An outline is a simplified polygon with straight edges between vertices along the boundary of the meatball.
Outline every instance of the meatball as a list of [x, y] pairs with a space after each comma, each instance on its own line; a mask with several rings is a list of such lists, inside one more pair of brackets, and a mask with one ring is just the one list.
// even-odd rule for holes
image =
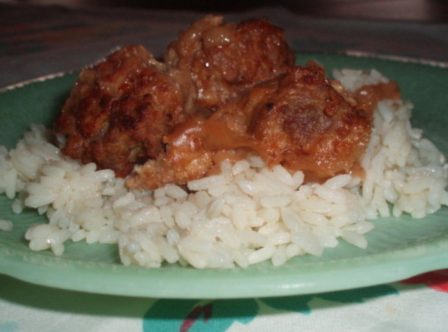
[[285, 72], [289, 66], [294, 65], [294, 54], [288, 45], [281, 29], [264, 20], [257, 19], [245, 21], [237, 24], [231, 23], [223, 23], [223, 18], [218, 16], [208, 16], [193, 23], [190, 27], [180, 34], [177, 40], [170, 44], [165, 55], [165, 61], [173, 73], [190, 81], [184, 85], [188, 89], [193, 90], [196, 96], [195, 107], [214, 109], [237, 95], [242, 91], [257, 83], [271, 79]]
[[372, 113], [361, 108], [356, 104], [352, 105], [344, 97], [333, 88], [331, 83], [326, 77], [322, 67], [313, 62], [307, 66], [291, 68], [287, 75], [280, 81], [278, 89], [257, 105], [253, 112], [249, 130], [256, 142], [255, 149], [269, 165], [281, 164], [292, 171], [303, 170], [307, 179], [321, 181], [340, 173], [348, 173], [356, 167], [369, 142], [372, 123]]
[[56, 132], [66, 137], [63, 153], [84, 163], [95, 162], [99, 168], [108, 168], [114, 170], [117, 176], [123, 177], [130, 173], [135, 165], [157, 156], [163, 148], [162, 137], [170, 131], [173, 126], [183, 120], [184, 96], [178, 84], [168, 75], [165, 65], [159, 62], [142, 46], [130, 46], [119, 49], [105, 59], [92, 67], [82, 70], [77, 81], [64, 105], [55, 125]]

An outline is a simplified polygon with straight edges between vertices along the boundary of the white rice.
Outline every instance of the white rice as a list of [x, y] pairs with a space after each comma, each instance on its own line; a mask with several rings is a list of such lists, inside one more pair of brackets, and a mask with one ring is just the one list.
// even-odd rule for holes
[[13, 224], [10, 220], [0, 219], [0, 231], [11, 231], [13, 228]]
[[[421, 130], [412, 128], [409, 121], [412, 105], [406, 102], [385, 100], [379, 103], [375, 116], [371, 141], [361, 162], [366, 174], [363, 180], [348, 174], [335, 176], [323, 184], [304, 184], [302, 171], [291, 174], [281, 166], [268, 169], [259, 157], [253, 156], [235, 163], [223, 162], [221, 174], [188, 182], [187, 189], [170, 184], [151, 192], [126, 190], [122, 179], [115, 178], [111, 170], [97, 170], [94, 164], [82, 165], [63, 156], [45, 137], [45, 127], [34, 126], [11, 152], [0, 146], [0, 192], [13, 199], [12, 210], [19, 214], [25, 206], [34, 208], [48, 217], [48, 224], [32, 225], [25, 234], [31, 250], [52, 250], [55, 255], [63, 255], [66, 240], [118, 244], [121, 261], [126, 265], [133, 264], [146, 267], [158, 267], [165, 263], [177, 263], [198, 268], [230, 268], [236, 266], [244, 267], [266, 261], [278, 266], [295, 256], [307, 254], [321, 256], [325, 248], [335, 248], [341, 239], [360, 248], [367, 248], [366, 233], [373, 229], [374, 223], [368, 221], [379, 217], [396, 216], [407, 213], [416, 219], [435, 212], [443, 205], [448, 205], [447, 181], [448, 173], [444, 157], [431, 142], [423, 137]], [[380, 73], [342, 70], [334, 75], [351, 90], [366, 82], [370, 84], [387, 81]], [[0, 219], [0, 229], [7, 230], [13, 226], [10, 222]]]

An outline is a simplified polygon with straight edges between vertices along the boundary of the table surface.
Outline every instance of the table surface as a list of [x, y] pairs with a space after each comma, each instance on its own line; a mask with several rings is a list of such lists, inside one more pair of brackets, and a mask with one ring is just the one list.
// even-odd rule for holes
[[[67, 8], [55, 6], [40, 6], [6, 5], [0, 3], [0, 87], [24, 80], [56, 72], [78, 69], [87, 64], [92, 63], [120, 45], [135, 43], [143, 44], [157, 56], [162, 55], [167, 43], [191, 22], [205, 14], [192, 11], [173, 11], [106, 8]], [[290, 43], [299, 52], [337, 52], [354, 51], [428, 59], [440, 61], [448, 61], [448, 24], [441, 22], [422, 22], [391, 20], [387, 21], [325, 18], [299, 15], [282, 7], [270, 6], [235, 12], [225, 11], [224, 16], [229, 20], [239, 20], [254, 17], [265, 17], [283, 28]]]
[[[327, 329], [334, 331], [445, 331], [448, 324], [448, 271], [435, 271], [406, 281], [349, 291], [281, 298], [212, 301], [139, 299], [78, 293], [27, 284], [4, 276], [0, 276], [0, 332], [31, 331], [146, 331], [154, 330], [173, 331], [223, 331], [227, 330], [282, 331], [321, 331]], [[0, 3], [0, 88], [52, 73], [76, 70], [102, 57], [118, 46], [133, 43], [143, 44], [157, 56], [161, 55], [169, 40], [173, 39], [179, 31], [204, 13], [192, 11], [175, 11], [105, 8], [67, 8], [56, 6], [15, 5]], [[283, 27], [292, 46], [299, 52], [328, 52], [333, 53], [356, 52], [415, 58], [448, 63], [448, 24], [443, 22], [390, 20], [386, 21], [316, 17], [298, 14], [283, 7], [269, 6], [234, 12], [226, 11], [224, 15], [228, 20], [238, 20], [251, 17], [266, 17], [275, 24]]]

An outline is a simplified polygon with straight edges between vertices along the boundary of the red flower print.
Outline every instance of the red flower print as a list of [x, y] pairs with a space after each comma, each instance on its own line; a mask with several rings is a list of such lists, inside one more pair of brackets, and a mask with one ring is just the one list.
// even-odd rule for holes
[[407, 284], [424, 284], [433, 289], [442, 292], [448, 293], [448, 269], [440, 270], [427, 273], [410, 278], [402, 281], [402, 283]]
[[206, 321], [211, 317], [212, 313], [212, 304], [210, 303], [203, 306], [199, 305], [194, 308], [187, 316], [185, 320], [183, 322], [180, 329], [181, 332], [187, 332], [200, 317], [203, 316], [204, 320]]

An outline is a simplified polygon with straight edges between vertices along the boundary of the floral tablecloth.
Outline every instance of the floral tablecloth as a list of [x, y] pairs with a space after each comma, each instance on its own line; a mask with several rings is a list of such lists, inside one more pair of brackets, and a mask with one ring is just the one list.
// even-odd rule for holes
[[409, 332], [422, 331], [444, 332], [448, 330], [448, 270], [442, 270], [421, 275], [401, 282], [358, 289], [311, 295], [271, 298], [228, 300], [170, 300], [121, 297], [73, 292], [32, 285], [4, 276], [0, 276], [0, 332], [39, 331], [96, 331], [100, 332], [129, 331], [294, 331], [405, 331]]

